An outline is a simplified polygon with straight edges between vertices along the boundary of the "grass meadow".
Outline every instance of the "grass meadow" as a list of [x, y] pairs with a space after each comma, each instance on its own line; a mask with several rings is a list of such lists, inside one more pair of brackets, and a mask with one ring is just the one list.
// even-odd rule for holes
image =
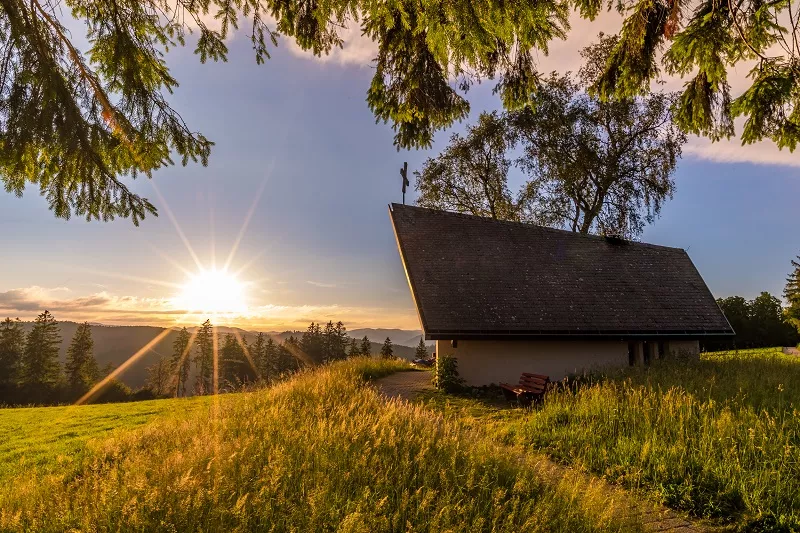
[[594, 373], [549, 394], [543, 404], [530, 410], [501, 408], [491, 401], [435, 393], [422, 400], [427, 405], [502, 442], [545, 453], [560, 462], [591, 472], [623, 486], [647, 493], [671, 507], [744, 531], [800, 531], [800, 358], [784, 355], [777, 349], [702, 354], [700, 361], [656, 361], [652, 366]]
[[[190, 401], [181, 400], [71, 408], [48, 408], [0, 411], [0, 432], [13, 434], [3, 449], [4, 457], [13, 457], [0, 485], [0, 531], [52, 531], [328, 531], [349, 532], [408, 531], [635, 531], [637, 525], [618, 521], [606, 494], [589, 483], [547, 477], [533, 464], [508, 455], [491, 437], [473, 431], [456, 419], [448, 424], [440, 414], [421, 406], [383, 399], [365, 380], [407, 368], [400, 362], [361, 359], [319, 368], [267, 389]], [[41, 448], [30, 462], [20, 460], [33, 445]]]

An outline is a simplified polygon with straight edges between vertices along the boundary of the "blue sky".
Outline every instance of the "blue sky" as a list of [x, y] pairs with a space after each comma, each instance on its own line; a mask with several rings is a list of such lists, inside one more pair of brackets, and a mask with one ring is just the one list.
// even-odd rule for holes
[[[216, 142], [209, 166], [172, 167], [157, 172], [153, 180], [164, 201], [145, 178], [136, 181], [133, 188], [156, 203], [161, 216], [146, 219], [138, 229], [125, 219], [107, 223], [56, 220], [34, 189], [22, 199], [0, 193], [0, 250], [0, 314], [30, 318], [47, 305], [58, 318], [113, 323], [167, 323], [177, 316], [171, 303], [190, 272], [198, 270], [167, 213], [167, 205], [204, 267], [224, 264], [262, 184], [263, 192], [229, 269], [237, 273], [245, 288], [249, 313], [233, 320], [249, 327], [267, 329], [298, 327], [311, 320], [343, 319], [349, 326], [418, 327], [387, 214], [387, 203], [400, 200], [398, 168], [407, 160], [412, 171], [446, 144], [449, 132], [440, 132], [431, 151], [396, 152], [390, 125], [376, 124], [364, 98], [373, 71], [369, 65], [370, 45], [357, 39], [345, 51], [323, 61], [301, 55], [282, 45], [265, 65], [257, 67], [246, 38], [233, 38], [229, 63], [201, 65], [188, 48], [171, 53], [168, 60], [181, 85], [171, 100], [189, 124]], [[749, 298], [764, 290], [780, 295], [791, 258], [800, 253], [797, 201], [800, 194], [800, 154], [777, 153], [771, 145], [741, 149], [736, 142], [714, 145], [692, 140], [676, 172], [677, 195], [663, 209], [662, 217], [641, 236], [644, 241], [686, 248], [716, 297], [740, 294]], [[541, 59], [545, 68], [574, 68], [578, 65], [577, 49], [591, 39], [586, 31]], [[488, 82], [471, 90], [472, 120], [481, 110], [499, 106]]]

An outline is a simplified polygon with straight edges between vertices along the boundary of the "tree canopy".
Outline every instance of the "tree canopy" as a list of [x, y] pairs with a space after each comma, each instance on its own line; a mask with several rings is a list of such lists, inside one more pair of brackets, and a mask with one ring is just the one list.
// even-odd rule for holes
[[[800, 136], [797, 27], [800, 21], [789, 2], [744, 1], [735, 4], [704, 0], [692, 3], [634, 0], [604, 3], [597, 0], [543, 0], [536, 2], [393, 0], [384, 2], [279, 0], [68, 0], [63, 2], [4, 0], [0, 3], [0, 176], [7, 191], [21, 196], [27, 183], [38, 187], [58, 217], [82, 216], [103, 221], [124, 216], [136, 223], [156, 209], [148, 200], [131, 191], [125, 179], [146, 176], [174, 161], [207, 163], [213, 142], [187, 124], [165, 98], [178, 86], [165, 58], [169, 49], [191, 42], [200, 61], [225, 61], [228, 55], [227, 38], [242, 25], [250, 38], [257, 63], [264, 63], [281, 36], [292, 40], [302, 49], [321, 56], [342, 45], [341, 31], [355, 24], [377, 45], [374, 76], [367, 92], [367, 103], [378, 121], [391, 123], [398, 148], [430, 147], [435, 132], [467, 117], [470, 107], [464, 95], [473, 83], [491, 78], [506, 110], [527, 106], [541, 84], [534, 55], [547, 52], [550, 41], [567, 37], [569, 11], [574, 8], [591, 20], [605, 7], [627, 13], [624, 29], [592, 87], [603, 99], [645, 94], [660, 73], [657, 59], [669, 42], [663, 61], [666, 73], [690, 77], [677, 104], [677, 120], [684, 129], [717, 139], [733, 135], [733, 117], [744, 116], [743, 143], [769, 138], [793, 151]], [[731, 95], [726, 73], [742, 62], [755, 62], [750, 89], [734, 100]], [[67, 27], [84, 29], [89, 48], [80, 50]]]
[[[421, 172], [416, 173], [419, 205], [514, 221], [525, 221], [587, 233], [596, 232], [635, 236], [659, 214], [663, 202], [672, 196], [674, 188], [672, 177], [686, 137], [674, 123], [671, 109], [677, 98], [673, 93], [654, 92], [648, 96], [603, 100], [588, 93], [587, 88], [596, 80], [617, 42], [617, 37], [602, 37], [599, 42], [581, 52], [586, 61], [577, 76], [553, 74], [541, 80], [539, 87], [531, 97], [532, 107], [500, 114], [482, 114], [477, 125], [468, 127], [466, 136], [453, 135], [450, 145], [437, 157], [426, 160]], [[508, 188], [508, 174], [513, 165], [526, 175], [527, 182], [515, 197]], [[518, 148], [521, 156], [512, 161], [512, 155]]]

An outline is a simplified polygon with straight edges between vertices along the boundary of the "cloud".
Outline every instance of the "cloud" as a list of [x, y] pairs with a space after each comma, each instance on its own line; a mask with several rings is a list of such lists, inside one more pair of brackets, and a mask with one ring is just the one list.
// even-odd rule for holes
[[315, 281], [309, 280], [305, 281], [307, 283], [314, 286], [324, 288], [335, 288], [338, 287], [334, 284]]
[[683, 149], [684, 155], [710, 161], [724, 163], [747, 163], [763, 165], [773, 165], [795, 167], [800, 167], [800, 158], [797, 153], [792, 153], [787, 149], [779, 150], [775, 144], [770, 141], [764, 141], [750, 145], [742, 145], [738, 139], [726, 140], [714, 143], [706, 138], [692, 137]]
[[303, 50], [294, 39], [287, 37], [282, 38], [287, 45], [287, 49], [295, 56], [320, 62], [345, 66], [355, 66], [364, 67], [369, 66], [378, 53], [378, 46], [372, 39], [363, 35], [359, 23], [350, 19], [344, 28], [338, 31], [339, 37], [344, 41], [342, 48], [335, 47], [327, 54], [316, 56], [309, 51]]
[[[165, 298], [146, 298], [116, 295], [105, 291], [68, 299], [59, 296], [66, 288], [44, 288], [37, 285], [0, 292], [0, 315], [18, 317], [24, 320], [31, 320], [42, 311], [46, 309], [53, 313], [57, 320], [86, 321], [115, 325], [143, 324], [163, 326], [199, 324], [207, 318], [204, 313], [187, 312], [174, 306], [172, 300]], [[244, 314], [217, 316], [214, 321], [220, 325], [234, 325], [238, 327], [268, 330], [278, 330], [304, 328], [311, 322], [343, 321], [348, 327], [389, 327], [418, 328], [418, 321], [413, 309], [384, 308], [329, 305], [279, 305], [270, 304], [252, 307]]]

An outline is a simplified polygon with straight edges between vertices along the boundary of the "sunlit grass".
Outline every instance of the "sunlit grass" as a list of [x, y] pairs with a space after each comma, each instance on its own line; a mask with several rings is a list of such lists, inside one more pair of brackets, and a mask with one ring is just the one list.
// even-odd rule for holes
[[672, 507], [704, 517], [731, 522], [744, 529], [792, 531], [800, 529], [800, 363], [800, 358], [785, 356], [777, 349], [704, 354], [699, 362], [664, 361], [647, 368], [631, 368], [590, 377], [576, 390], [564, 388], [548, 395], [543, 405], [532, 410], [499, 408], [482, 400], [433, 394], [423, 402], [503, 442], [521, 445], [532, 451], [543, 451], [556, 460], [603, 476], [608, 480], [648, 493]]
[[[634, 525], [615, 521], [613, 505], [597, 487], [572, 479], [563, 480], [547, 475], [458, 423], [446, 423], [440, 415], [422, 407], [384, 399], [363, 381], [408, 368], [403, 362], [360, 359], [305, 372], [287, 382], [252, 393], [224, 395], [203, 401], [197, 409], [166, 418], [155, 418], [138, 429], [122, 430], [87, 441], [68, 473], [33, 476], [21, 469], [0, 488], [0, 530], [63, 531], [67, 530], [280, 531], [561, 531], [636, 530]], [[39, 409], [40, 416], [49, 417], [49, 409]]]

